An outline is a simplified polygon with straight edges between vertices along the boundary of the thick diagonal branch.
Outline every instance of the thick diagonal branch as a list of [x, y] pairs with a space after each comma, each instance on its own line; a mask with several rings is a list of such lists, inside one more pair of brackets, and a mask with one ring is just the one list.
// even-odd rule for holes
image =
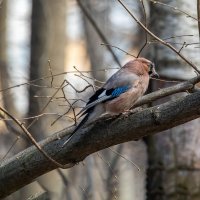
[[[46, 152], [56, 160], [64, 164], [76, 163], [81, 161], [91, 154], [107, 147], [121, 143], [142, 138], [176, 126], [197, 118], [200, 116], [200, 92], [196, 92], [185, 97], [150, 108], [148, 108], [136, 113], [128, 115], [122, 115], [114, 119], [112, 118], [105, 118], [93, 123], [78, 131], [72, 140], [64, 148], [60, 148], [66, 139], [59, 139], [68, 134], [71, 133], [72, 129], [67, 129], [55, 134], [41, 142], [40, 144]], [[30, 147], [9, 160], [5, 161], [0, 168], [0, 199], [8, 195], [29, 183], [39, 176], [52, 170], [55, 169], [55, 165], [48, 160], [34, 147]]]

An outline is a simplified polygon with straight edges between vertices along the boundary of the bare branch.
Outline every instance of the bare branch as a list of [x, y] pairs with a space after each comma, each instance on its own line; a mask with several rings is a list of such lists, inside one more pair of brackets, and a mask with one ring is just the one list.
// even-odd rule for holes
[[[145, 33], [145, 41], [138, 53], [137, 57], [139, 57], [143, 50], [148, 44], [148, 36], [146, 30]], [[142, 8], [144, 17], [144, 24], [146, 28], [147, 26], [147, 17], [145, 8], [143, 0], [140, 0], [141, 4], [142, 4]]]
[[51, 64], [50, 60], [48, 60], [49, 71], [51, 75], [51, 87], [53, 87], [54, 76], [53, 76]]
[[162, 44], [168, 47], [169, 48], [173, 51], [188, 64], [200, 74], [200, 71], [196, 65], [194, 64], [189, 60], [174, 47], [157, 36], [153, 33], [147, 28], [146, 28], [144, 24], [140, 22], [136, 16], [131, 12], [121, 0], [117, 0], [124, 8], [129, 14], [140, 26], [142, 28], [151, 36], [156, 40]]
[[23, 131], [26, 135], [31, 141], [33, 145], [35, 145], [36, 148], [43, 154], [45, 158], [52, 162], [55, 166], [62, 168], [69, 168], [69, 166], [67, 165], [63, 165], [59, 163], [48, 155], [41, 147], [32, 136], [30, 132], [26, 129], [22, 123], [21, 123], [14, 117], [10, 114], [4, 109], [1, 106], [0, 109], [2, 111], [12, 119]]
[[101, 45], [108, 46], [115, 48], [125, 53], [125, 54], [133, 57], [135, 58], [138, 56], [133, 56], [135, 55], [131, 54], [124, 50], [114, 45], [101, 43]]
[[[43, 80], [52, 78], [52, 76], [55, 77], [59, 76], [73, 73], [77, 73], [77, 68], [76, 71], [71, 71], [59, 73], [51, 75], [41, 77], [41, 78], [36, 79], [29, 81], [19, 84], [9, 87], [2, 89], [0, 89], [0, 92], [5, 92], [11, 89], [17, 88], [18, 87], [30, 85], [31, 86], [39, 87], [50, 88], [49, 86], [41, 86], [33, 84], [32, 83]], [[111, 68], [103, 69], [95, 70], [97, 72], [110, 70], [114, 69], [118, 69], [119, 68], [113, 67]], [[84, 71], [84, 70], [80, 72], [82, 73], [90, 73], [94, 71], [94, 70], [88, 70]], [[55, 89], [58, 89], [58, 87], [55, 87]], [[96, 81], [96, 79], [93, 79], [92, 77], [92, 79]]]
[[139, 165], [138, 167], [134, 162], [127, 158], [123, 155], [120, 153], [116, 151], [111, 148], [109, 148], [112, 152], [118, 155], [122, 158], [129, 162], [130, 163], [139, 171], [140, 171]]
[[155, 4], [161, 5], [169, 8], [181, 13], [187, 16], [188, 17], [192, 18], [192, 19], [197, 21], [198, 19], [190, 14], [182, 10], [177, 7], [176, 7], [166, 4], [165, 3], [153, 0], [148, 0]]
[[43, 193], [38, 193], [29, 197], [27, 200], [50, 200], [50, 198], [47, 192], [41, 192]]
[[17, 136], [15, 140], [14, 140], [12, 144], [6, 153], [0, 160], [0, 166], [1, 164], [6, 158], [11, 151], [14, 147], [20, 138], [20, 136]]

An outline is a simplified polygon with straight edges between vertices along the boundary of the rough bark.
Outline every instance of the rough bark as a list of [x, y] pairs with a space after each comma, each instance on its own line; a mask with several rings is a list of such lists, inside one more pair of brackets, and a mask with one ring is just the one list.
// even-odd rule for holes
[[[69, 164], [69, 168], [72, 163], [76, 163], [81, 161], [91, 154], [95, 152], [108, 147], [114, 145], [132, 140], [136, 140], [148, 135], [152, 135], [159, 132], [179, 125], [199, 117], [200, 113], [199, 109], [200, 103], [200, 92], [195, 93], [154, 107], [145, 109], [137, 113], [127, 115], [123, 115], [114, 119], [107, 119], [99, 120], [95, 123], [91, 124], [77, 132], [76, 136], [72, 139], [68, 145], [61, 149], [64, 139], [59, 139], [73, 131], [70, 129], [64, 130], [39, 143], [47, 153], [59, 162]], [[30, 147], [2, 164], [0, 168], [0, 198], [2, 198], [17, 190], [27, 184], [33, 181], [35, 178], [56, 168], [57, 167], [48, 160], [34, 147]], [[187, 137], [190, 137], [189, 133]]]
[[[178, 127], [166, 131], [162, 134], [156, 135], [148, 139], [149, 160], [148, 183], [148, 200], [178, 200], [189, 199], [194, 200], [199, 199], [199, 164], [199, 151], [200, 153], [199, 144], [199, 120], [195, 120]], [[171, 42], [177, 49], [181, 49], [183, 43], [192, 44], [190, 43], [198, 42], [198, 32], [197, 21], [194, 20], [173, 9], [163, 5], [156, 4], [152, 4], [151, 11], [151, 30], [158, 36], [162, 38], [192, 34], [194, 36], [174, 37], [166, 41]], [[177, 55], [170, 51], [162, 45], [157, 44], [150, 50], [151, 57], [156, 60], [160, 73], [166, 76], [175, 78], [188, 79], [188, 77], [195, 76], [193, 69], [185, 65], [181, 59], [177, 58]], [[196, 11], [196, 1], [170, 1], [166, 0], [161, 2], [192, 14], [192, 11]], [[184, 48], [180, 51], [196, 64], [199, 65], [199, 50], [192, 45], [188, 48]], [[170, 85], [170, 83], [161, 82], [154, 83], [154, 89]], [[176, 95], [171, 98], [174, 99], [181, 95]]]

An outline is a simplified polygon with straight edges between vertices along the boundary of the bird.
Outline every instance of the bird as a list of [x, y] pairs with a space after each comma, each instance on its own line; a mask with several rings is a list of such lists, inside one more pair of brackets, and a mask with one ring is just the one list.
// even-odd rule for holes
[[148, 87], [150, 77], [156, 76], [158, 77], [155, 67], [154, 63], [147, 59], [142, 57], [140, 57], [129, 61], [106, 81], [106, 83], [91, 96], [88, 101], [86, 105], [76, 116], [85, 116], [79, 124], [78, 124], [69, 137], [63, 144], [62, 147], [64, 147], [72, 138], [75, 133], [84, 125], [92, 122], [99, 118], [103, 114], [118, 115], [129, 110], [136, 102], [146, 91]]

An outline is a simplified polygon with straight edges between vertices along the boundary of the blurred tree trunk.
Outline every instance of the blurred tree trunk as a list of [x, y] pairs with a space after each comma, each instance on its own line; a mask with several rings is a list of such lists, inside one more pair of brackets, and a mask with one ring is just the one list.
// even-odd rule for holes
[[[200, 142], [199, 138], [200, 120], [198, 119], [164, 132], [164, 133], [156, 135], [148, 139], [149, 166], [148, 175], [148, 200], [184, 200], [188, 199], [192, 200], [196, 200], [200, 198], [200, 178]], [[185, 15], [170, 8], [159, 4], [151, 4], [151, 30], [157, 35], [162, 38], [167, 38], [172, 37], [168, 42], [176, 43], [176, 48], [181, 49], [182, 45], [178, 45], [177, 43], [184, 43], [185, 40], [188, 44], [195, 42], [198, 42], [198, 30], [197, 21], [185, 16]], [[159, 73], [169, 77], [170, 78], [187, 79], [195, 75], [194, 71], [174, 53], [162, 45], [156, 43], [151, 49], [150, 54], [151, 58], [156, 60], [156, 64], [159, 69]], [[178, 1], [172, 1], [166, 0], [161, 2], [178, 8], [188, 13], [193, 13], [196, 9], [196, 0], [186, 1], [188, 0]], [[181, 52], [187, 56], [194, 63], [198, 66], [200, 65], [199, 56], [199, 50], [192, 45], [185, 48], [183, 48]], [[153, 82], [153, 88], [156, 89], [170, 85], [170, 83], [162, 82]], [[173, 37], [185, 34], [194, 36], [190, 37]], [[177, 98], [182, 94], [178, 94], [170, 98]]]
[[[88, 53], [93, 71], [92, 74], [97, 80], [105, 81], [105, 71], [94, 71], [97, 70], [105, 69], [106, 62], [105, 60], [105, 56], [102, 50], [104, 49], [100, 44], [103, 42], [96, 31], [93, 26], [84, 14], [83, 15], [84, 23], [86, 40], [87, 42], [87, 47]], [[84, 6], [90, 14], [97, 25], [106, 38], [110, 38], [110, 31], [107, 26], [107, 22], [109, 21], [110, 6], [109, 2], [104, 0], [100, 2], [101, 1], [91, 0], [83, 0]]]
[[123, 147], [121, 154], [123, 155], [134, 163], [139, 167], [140, 171], [128, 161], [123, 159], [120, 159], [118, 163], [119, 171], [119, 182], [120, 180], [119, 189], [119, 199], [122, 200], [131, 200], [133, 199], [142, 200], [146, 199], [146, 177], [147, 161], [147, 157], [146, 144], [141, 140], [139, 141], [133, 141], [122, 145]]
[[[105, 56], [101, 45], [102, 41], [98, 34], [90, 22], [83, 13], [84, 25], [84, 29], [86, 38], [88, 55], [90, 59], [91, 65], [91, 69], [93, 70], [92, 74], [96, 79], [101, 81], [105, 81], [106, 75], [106, 71], [97, 71], [106, 68], [105, 63]], [[106, 168], [105, 163], [101, 162], [99, 158], [94, 156], [90, 156], [86, 161], [87, 165], [86, 173], [87, 177], [88, 188], [89, 198], [97, 200], [106, 199], [108, 192], [108, 188], [104, 187], [107, 185], [103, 182], [106, 180], [106, 176], [100, 173], [102, 171], [106, 172]], [[90, 14], [93, 19], [106, 38], [110, 35], [107, 26], [108, 17], [110, 10], [110, 6], [109, 2], [104, 0], [102, 1], [86, 0], [82, 1], [84, 6]]]
[[0, 26], [1, 24], [0, 29], [0, 56], [1, 54], [0, 58], [0, 62], [6, 63], [7, 60], [6, 51], [7, 48], [5, 47], [7, 46], [6, 43], [6, 13], [7, 9], [6, 2], [4, 2], [3, 4], [2, 2], [0, 9], [1, 9], [0, 16]]
[[[6, 19], [7, 13], [7, 2], [5, 1], [1, 4], [0, 21], [0, 89], [5, 89], [9, 87], [9, 83], [11, 82], [10, 77], [8, 72], [7, 55], [7, 44], [6, 40], [7, 36], [6, 37], [7, 31], [6, 23], [7, 17]], [[0, 158], [3, 157], [6, 153], [12, 144], [12, 142], [18, 137], [14, 134], [20, 134], [16, 132], [18, 131], [18, 130], [14, 124], [10, 121], [4, 121], [6, 122], [0, 121], [0, 137], [1, 135], [0, 144], [1, 150], [0, 154]], [[18, 114], [16, 110], [13, 98], [13, 95], [11, 90], [6, 90], [8, 91], [1, 92], [0, 95], [0, 105], [6, 109], [10, 113], [14, 116], [18, 117], [17, 113]], [[11, 150], [10, 155], [13, 155], [13, 152]], [[19, 146], [15, 147], [17, 150]], [[0, 114], [4, 115], [2, 112]]]
[[[1, 89], [9, 87], [10, 79], [8, 71], [7, 56], [7, 48], [6, 35], [7, 31], [6, 22], [7, 16], [6, 18], [7, 12], [7, 2], [5, 1], [6, 2], [2, 2], [0, 9], [0, 60], [1, 84]], [[1, 99], [3, 99], [3, 102], [6, 109], [12, 114], [16, 116], [17, 114], [16, 108], [15, 107], [13, 98], [12, 93], [13, 92], [9, 90], [5, 92], [0, 94], [1, 95], [2, 95]]]
[[[1, 89], [6, 88], [5, 83], [4, 77], [6, 68], [6, 64], [7, 60], [6, 51], [7, 47], [6, 49], [6, 12], [7, 8], [6, 3], [5, 1], [1, 6], [0, 19], [0, 87]], [[1, 92], [0, 95], [0, 105], [2, 106], [4, 105], [3, 98], [3, 92]]]
[[[89, 195], [90, 199], [100, 200], [101, 199], [107, 199], [109, 200], [117, 198], [124, 200], [130, 200], [134, 199], [141, 200], [145, 200], [145, 182], [146, 156], [146, 151], [145, 144], [142, 141], [138, 142], [131, 142], [127, 144], [123, 144], [115, 149], [139, 165], [142, 170], [140, 172], [126, 160], [108, 150], [102, 151], [100, 156], [86, 158], [88, 181], [88, 188], [87, 192]], [[117, 4], [113, 1], [101, 1], [83, 0], [83, 4], [90, 14], [95, 22], [110, 44], [118, 46], [127, 51], [132, 50], [135, 43], [135, 38], [139, 37], [137, 24], [128, 23], [129, 18], [126, 18], [126, 14], [122, 13]], [[88, 53], [93, 71], [93, 76], [98, 80], [102, 81], [111, 76], [114, 70], [107, 74], [105, 71], [99, 72], [99, 70], [111, 67], [118, 67], [111, 55], [104, 46], [99, 46], [102, 42], [98, 34], [85, 16], [83, 16]], [[125, 2], [131, 2], [131, 7], [140, 17], [140, 4], [136, 1], [127, 1]], [[124, 60], [125, 54], [115, 49], [113, 50], [121, 62], [123, 58]], [[118, 22], [122, 17], [126, 22], [122, 23]], [[125, 26], [127, 22], [130, 26]]]
[[[53, 0], [34, 0], [32, 1], [31, 44], [30, 76], [30, 80], [32, 80], [53, 74], [64, 72], [65, 62], [65, 52], [66, 38], [65, 34], [66, 20], [66, 0], [55, 1]], [[45, 79], [33, 84], [47, 86], [50, 88], [41, 88], [30, 86], [29, 95], [29, 107], [28, 116], [35, 116], [44, 112], [49, 113], [58, 113], [63, 112], [63, 108], [59, 108], [58, 102], [51, 102], [43, 112], [42, 110], [49, 100], [48, 96], [52, 96], [56, 90], [53, 89], [54, 86], [59, 87], [64, 79], [60, 77], [59, 78], [53, 77], [54, 78]], [[35, 183], [24, 188], [22, 192], [24, 199], [40, 190], [39, 185], [51, 195], [49, 199], [64, 200], [63, 192], [64, 188], [62, 180], [56, 170], [43, 176], [38, 179], [39, 184]], [[43, 132], [51, 134], [51, 132], [62, 129], [65, 126], [59, 121], [53, 126], [50, 125], [58, 116], [54, 117], [47, 115], [37, 120], [31, 125], [29, 129], [33, 136], [38, 140], [40, 140], [46, 136], [37, 134]], [[50, 60], [51, 65], [51, 69], [49, 69], [48, 60]], [[57, 97], [63, 95], [59, 92]], [[31, 122], [33, 121], [28, 121], [28, 126]], [[34, 97], [39, 95], [39, 98]], [[44, 98], [40, 98], [41, 95]]]
[[[8, 71], [7, 56], [7, 44], [6, 40], [7, 36], [7, 1], [6, 1], [1, 2], [0, 0], [0, 90], [3, 89], [8, 88], [11, 81], [10, 78]], [[12, 144], [15, 143], [14, 153], [12, 148], [12, 150], [11, 150], [6, 158], [12, 156], [17, 150], [19, 151], [23, 146], [21, 142], [20, 144], [15, 131], [15, 130], [19, 131], [18, 130], [14, 124], [10, 121], [5, 122], [1, 121], [0, 122], [0, 164], [2, 160], [3, 162], [3, 158], [7, 153]], [[4, 107], [7, 110], [12, 114], [17, 117], [18, 115], [17, 111], [14, 104], [13, 95], [11, 90], [6, 90], [8, 91], [2, 92], [0, 94], [0, 106]], [[19, 193], [15, 193], [4, 199], [8, 200], [17, 199], [19, 195]], [[3, 114], [2, 111], [1, 114]], [[17, 141], [17, 143], [14, 142]]]
[[[7, 85], [6, 82], [8, 79], [5, 78], [7, 77], [6, 68], [7, 59], [6, 52], [6, 29], [6, 13], [7, 9], [6, 2], [5, 2], [1, 4], [0, 21], [0, 89], [6, 88]], [[5, 125], [2, 120], [1, 122], [0, 120], [0, 147], [1, 145], [0, 152], [0, 160], [4, 156], [9, 148], [9, 140], [10, 138], [8, 137], [9, 135]], [[4, 107], [5, 105], [5, 101], [4, 103], [5, 97], [5, 93], [1, 92], [0, 95], [0, 106]], [[0, 114], [3, 115], [2, 111]]]
[[[114, 0], [109, 1], [85, 0], [81, 0], [82, 3], [89, 14], [95, 22], [98, 27], [110, 45], [115, 45], [126, 51], [132, 51], [136, 52], [138, 51], [137, 47], [141, 45], [141, 41], [138, 46], [138, 41], [142, 38], [143, 34], [138, 34], [138, 28], [137, 23], [134, 24], [130, 18], [121, 10], [119, 6]], [[108, 74], [104, 71], [98, 71], [107, 67], [119, 67], [112, 55], [106, 47], [107, 46], [101, 45], [105, 41], [103, 41], [93, 26], [88, 18], [83, 13], [83, 17], [85, 29], [85, 33], [88, 53], [93, 70], [92, 74], [96, 79], [101, 81], [105, 80]], [[141, 4], [136, 1], [129, 0], [125, 0], [126, 4], [130, 4], [130, 8], [141, 18]], [[121, 63], [125, 56], [125, 53], [123, 53], [119, 50], [115, 48], [111, 48], [114, 53], [118, 59]]]
[[[40, 0], [33, 0], [32, 5], [32, 24], [31, 47], [30, 80], [32, 80], [48, 75], [55, 74], [60, 72], [64, 72], [65, 60], [65, 52], [66, 38], [65, 34], [66, 12], [66, 0], [59, 1], [47, 0], [44, 1]], [[51, 87], [55, 86], [59, 87], [64, 79], [54, 77], [35, 83], [37, 84], [41, 84], [45, 86], [49, 86], [50, 88], [41, 89], [36, 87], [30, 87], [29, 98], [29, 111], [28, 115], [33, 116], [38, 115], [49, 100], [48, 96], [52, 96], [55, 91]], [[56, 117], [52, 118], [48, 116], [49, 117], [43, 117], [42, 120], [38, 120], [34, 125], [30, 127], [31, 132], [39, 139], [43, 137], [40, 135], [36, 135], [38, 132], [38, 128], [43, 128], [47, 131], [44, 132], [56, 130], [62, 124], [58, 123], [51, 127], [51, 124]], [[45, 111], [46, 112], [58, 113], [63, 109], [59, 109], [57, 103], [51, 102]], [[51, 63], [51, 71], [49, 68], [48, 63], [49, 59]], [[45, 97], [47, 98], [35, 98], [36, 95]], [[62, 92], [59, 92], [60, 97]], [[45, 127], [40, 127], [43, 125]]]

